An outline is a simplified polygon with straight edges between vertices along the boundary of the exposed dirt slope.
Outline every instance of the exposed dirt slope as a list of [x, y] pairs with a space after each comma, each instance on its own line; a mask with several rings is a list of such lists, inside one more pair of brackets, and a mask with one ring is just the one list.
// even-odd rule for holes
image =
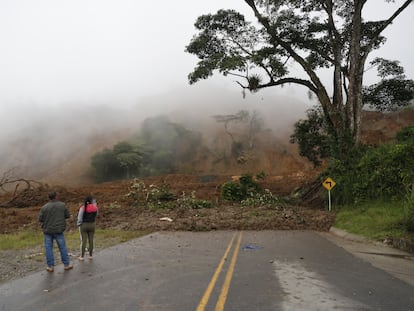
[[[37, 218], [40, 207], [47, 201], [47, 193], [52, 187], [58, 191], [61, 200], [66, 201], [74, 217], [85, 195], [91, 193], [97, 198], [101, 211], [98, 222], [100, 227], [128, 230], [203, 230], [226, 229], [301, 229], [328, 230], [333, 221], [334, 214], [324, 211], [324, 203], [320, 202], [304, 207], [270, 209], [260, 208], [252, 209], [233, 206], [220, 201], [220, 187], [224, 181], [231, 181], [231, 175], [217, 174], [171, 175], [147, 178], [145, 184], [167, 185], [177, 198], [183, 194], [190, 195], [193, 191], [197, 198], [213, 201], [215, 208], [195, 210], [186, 209], [149, 211], [136, 206], [126, 197], [131, 181], [122, 181], [99, 184], [90, 184], [74, 187], [72, 181], [81, 179], [78, 168], [86, 167], [84, 162], [71, 161], [71, 165], [62, 165], [64, 169], [54, 176], [61, 176], [58, 182], [49, 186], [23, 191], [13, 198], [11, 194], [0, 195], [0, 233], [14, 232], [26, 228], [39, 229]], [[270, 174], [261, 184], [263, 188], [269, 189], [274, 194], [280, 196], [288, 195], [295, 189], [311, 183], [319, 172], [303, 162], [293, 152], [284, 152], [280, 146], [269, 144], [269, 148], [260, 153], [263, 157], [251, 162], [256, 164], [239, 170], [246, 172], [271, 171], [280, 173]], [[392, 139], [401, 127], [414, 124], [414, 110], [407, 110], [402, 113], [383, 114], [375, 112], [365, 112], [362, 136], [365, 142], [371, 144], [379, 144]], [[75, 221], [73, 218], [69, 223], [69, 230], [76, 230]], [[159, 220], [163, 217], [170, 217], [173, 221]], [[86, 159], [83, 154], [79, 159]]]

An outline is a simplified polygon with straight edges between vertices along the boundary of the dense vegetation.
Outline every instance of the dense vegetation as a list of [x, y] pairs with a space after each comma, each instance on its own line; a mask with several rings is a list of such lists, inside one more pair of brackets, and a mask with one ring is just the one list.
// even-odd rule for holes
[[410, 190], [414, 182], [414, 125], [403, 129], [397, 134], [395, 142], [384, 143], [379, 146], [363, 146], [350, 151], [346, 160], [340, 161], [336, 159], [332, 159], [328, 169], [324, 174], [333, 178], [337, 183], [334, 200], [338, 204], [347, 204], [358, 203], [375, 200], [391, 201], [403, 199]]
[[157, 117], [146, 119], [143, 123], [139, 132], [129, 140], [120, 142], [111, 149], [106, 149], [95, 154], [90, 161], [95, 171], [95, 177], [98, 182], [154, 175], [167, 174], [174, 172], [179, 164], [190, 160], [201, 144], [200, 134], [186, 129], [181, 125], [171, 122], [164, 116]]

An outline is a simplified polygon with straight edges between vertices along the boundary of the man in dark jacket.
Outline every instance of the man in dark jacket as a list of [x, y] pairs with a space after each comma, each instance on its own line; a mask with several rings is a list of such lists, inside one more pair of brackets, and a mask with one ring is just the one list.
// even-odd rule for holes
[[69, 270], [73, 268], [70, 261], [66, 246], [64, 234], [66, 227], [66, 219], [70, 218], [70, 214], [69, 211], [64, 203], [56, 199], [56, 192], [52, 191], [48, 195], [50, 201], [41, 208], [39, 216], [39, 221], [41, 222], [44, 235], [44, 242], [46, 254], [47, 270], [49, 272], [53, 272], [54, 270], [55, 263], [53, 251], [53, 241], [56, 240], [64, 266], [64, 270]]

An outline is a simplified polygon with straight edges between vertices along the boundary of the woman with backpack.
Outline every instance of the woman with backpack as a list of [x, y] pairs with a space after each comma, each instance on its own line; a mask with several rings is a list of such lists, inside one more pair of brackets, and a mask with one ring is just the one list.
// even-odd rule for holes
[[95, 199], [91, 195], [87, 195], [85, 199], [84, 203], [79, 209], [77, 221], [77, 224], [79, 228], [81, 244], [81, 255], [77, 258], [81, 261], [85, 260], [84, 259], [85, 252], [87, 243], [88, 241], [89, 260], [93, 259], [94, 238], [95, 230], [95, 220], [98, 213], [98, 207]]

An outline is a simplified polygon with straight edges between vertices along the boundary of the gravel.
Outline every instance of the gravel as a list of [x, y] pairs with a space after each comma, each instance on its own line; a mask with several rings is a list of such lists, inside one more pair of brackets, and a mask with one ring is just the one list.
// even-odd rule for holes
[[[22, 250], [14, 250], [0, 251], [0, 284], [23, 277], [36, 272], [41, 271], [46, 268], [45, 257], [44, 251], [43, 247], [38, 246], [38, 247]], [[60, 257], [58, 253], [55, 256], [56, 264], [60, 264]], [[70, 252], [71, 260], [77, 257]]]

